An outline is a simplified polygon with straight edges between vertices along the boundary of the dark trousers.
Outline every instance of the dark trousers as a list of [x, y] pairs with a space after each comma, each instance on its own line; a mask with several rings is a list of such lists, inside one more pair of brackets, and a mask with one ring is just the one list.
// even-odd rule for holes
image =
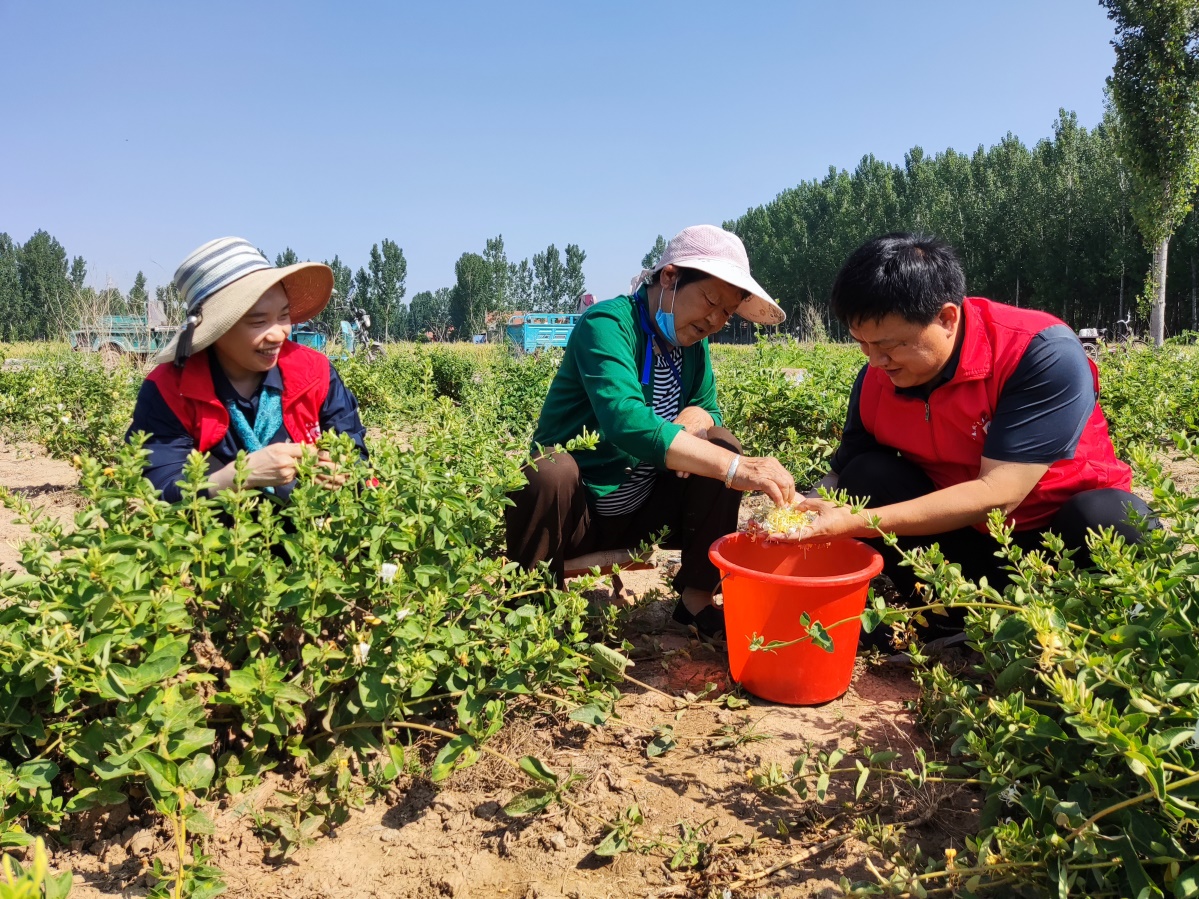
[[[659, 472], [651, 495], [639, 509], [621, 516], [600, 516], [589, 504], [589, 492], [570, 453], [549, 453], [524, 468], [529, 484], [509, 496], [515, 504], [505, 509], [508, 557], [528, 569], [547, 561], [561, 586], [565, 560], [587, 553], [624, 548], [632, 549], [666, 527], [670, 532], [663, 545], [682, 552], [682, 566], [672, 585], [679, 592], [692, 586], [706, 592], [715, 591], [721, 576], [708, 557], [708, 548], [719, 538], [736, 530], [742, 493], [724, 487], [723, 482], [694, 475], [683, 479], [672, 471]], [[711, 428], [708, 433], [708, 441], [739, 454], [740, 442], [725, 428]]]
[[[1013, 532], [1013, 542], [1027, 550], [1039, 548], [1045, 531], [1053, 531], [1062, 538], [1067, 548], [1076, 550], [1074, 560], [1081, 566], [1090, 566], [1091, 560], [1086, 545], [1087, 531], [1110, 527], [1131, 543], [1140, 543], [1142, 534], [1130, 520], [1129, 509], [1148, 518], [1152, 513], [1140, 498], [1126, 491], [1115, 489], [1096, 489], [1079, 493], [1066, 502], [1046, 528]], [[935, 491], [935, 485], [919, 467], [895, 453], [876, 451], [854, 457], [839, 475], [838, 486], [853, 497], [868, 497], [867, 507], [878, 507], [911, 500]], [[968, 527], [941, 534], [899, 537], [898, 547], [907, 550], [938, 543], [946, 559], [960, 565], [964, 577], [974, 581], [986, 576], [988, 584], [1002, 591], [1010, 581], [1007, 560], [995, 556], [1001, 546], [988, 534]], [[880, 537], [865, 541], [883, 553], [886, 573], [905, 602], [916, 600], [915, 588], [917, 579], [910, 567], [901, 566], [899, 550], [885, 545]], [[965, 616], [960, 613], [947, 619], [933, 617], [929, 625], [943, 625], [930, 635], [960, 629]]]

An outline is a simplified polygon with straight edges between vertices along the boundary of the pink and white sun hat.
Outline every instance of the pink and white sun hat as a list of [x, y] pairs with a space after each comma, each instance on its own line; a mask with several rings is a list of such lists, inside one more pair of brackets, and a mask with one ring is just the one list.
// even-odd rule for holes
[[735, 234], [714, 225], [694, 225], [682, 230], [669, 241], [661, 257], [652, 269], [646, 269], [633, 281], [632, 290], [636, 289], [667, 265], [702, 271], [750, 294], [737, 309], [737, 314], [748, 321], [763, 324], [777, 325], [785, 321], [787, 315], [751, 275], [747, 253], [741, 239]]

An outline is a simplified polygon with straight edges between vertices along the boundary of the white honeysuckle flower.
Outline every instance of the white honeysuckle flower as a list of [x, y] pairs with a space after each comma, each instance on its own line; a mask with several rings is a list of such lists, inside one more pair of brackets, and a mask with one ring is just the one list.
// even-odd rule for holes
[[396, 622], [401, 621], [412, 613], [410, 609], [403, 609], [396, 614], [395, 618]]
[[1192, 748], [1199, 749], [1199, 720], [1197, 720], [1192, 736], [1190, 740], [1190, 745]]
[[1132, 608], [1128, 610], [1127, 615], [1128, 619], [1132, 620], [1140, 616], [1145, 613], [1145, 608], [1143, 604], [1138, 602]]
[[353, 650], [356, 662], [363, 665], [366, 664], [370, 650], [370, 644], [363, 642], [359, 642], [354, 646]]
[[1018, 781], [1016, 781], [1006, 787], [1000, 794], [1000, 799], [1009, 806], [1014, 804], [1018, 801], [1020, 794]]
[[55, 684], [57, 684], [61, 681], [63, 670], [60, 665], [55, 665], [52, 671], [52, 679]]
[[384, 583], [392, 583], [398, 571], [398, 565], [394, 563], [382, 563], [380, 570], [380, 574], [381, 578]]

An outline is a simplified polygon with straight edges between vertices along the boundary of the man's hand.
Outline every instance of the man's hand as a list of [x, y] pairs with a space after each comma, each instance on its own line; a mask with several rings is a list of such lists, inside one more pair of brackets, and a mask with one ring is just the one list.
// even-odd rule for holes
[[792, 534], [771, 534], [771, 539], [782, 541], [801, 543], [824, 543], [843, 538], [858, 538], [876, 535], [867, 525], [869, 512], [854, 514], [849, 506], [841, 505], [817, 498], [809, 498], [801, 501], [796, 507], [801, 511], [816, 512], [815, 521]]

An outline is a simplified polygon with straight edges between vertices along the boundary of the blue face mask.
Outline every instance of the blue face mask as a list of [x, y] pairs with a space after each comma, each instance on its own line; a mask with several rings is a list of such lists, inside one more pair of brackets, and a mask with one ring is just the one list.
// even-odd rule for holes
[[[655, 323], [662, 335], [671, 345], [676, 347], [680, 345], [677, 338], [675, 327], [674, 312], [675, 300], [677, 293], [677, 280], [675, 286], [672, 290], [672, 308], [670, 312], [665, 312], [662, 308], [663, 302], [660, 297], [659, 308], [655, 313]], [[664, 296], [664, 287], [662, 292]]]

